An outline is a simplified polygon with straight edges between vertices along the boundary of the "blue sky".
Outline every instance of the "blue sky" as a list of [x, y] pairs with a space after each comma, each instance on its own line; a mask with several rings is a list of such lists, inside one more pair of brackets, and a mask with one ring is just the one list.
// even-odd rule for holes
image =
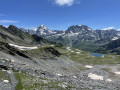
[[48, 28], [53, 29], [64, 30], [68, 28], [69, 26], [74, 25], [87, 25], [92, 28], [95, 29], [101, 29], [109, 27], [114, 27], [119, 30], [120, 26], [120, 0], [0, 0], [0, 24], [3, 25], [7, 26], [11, 24], [13, 24], [19, 27], [30, 28], [34, 28], [42, 24], [46, 25]]

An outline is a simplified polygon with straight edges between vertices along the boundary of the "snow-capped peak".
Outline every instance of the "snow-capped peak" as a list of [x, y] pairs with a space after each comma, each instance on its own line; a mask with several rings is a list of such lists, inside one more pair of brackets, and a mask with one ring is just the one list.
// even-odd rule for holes
[[44, 25], [40, 25], [40, 26], [32, 30], [35, 30], [33, 31], [42, 30], [50, 30]]
[[34, 29], [34, 31], [35, 31], [37, 35], [49, 35], [54, 33], [54, 32], [50, 30], [44, 25], [40, 25], [40, 26]]
[[45, 25], [41, 25], [40, 27], [46, 30], [48, 30], [48, 29]]
[[38, 28], [35, 28], [32, 30], [37, 31]]

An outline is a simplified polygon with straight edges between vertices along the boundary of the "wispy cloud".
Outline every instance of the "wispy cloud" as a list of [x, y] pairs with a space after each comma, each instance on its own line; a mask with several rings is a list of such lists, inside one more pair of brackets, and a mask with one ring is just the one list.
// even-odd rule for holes
[[10, 20], [0, 20], [0, 23], [18, 23], [18, 21]]
[[63, 5], [72, 6], [74, 4], [75, 0], [54, 0], [55, 3], [60, 6], [65, 6]]
[[6, 16], [8, 15], [1, 14], [0, 12], [0, 16]]

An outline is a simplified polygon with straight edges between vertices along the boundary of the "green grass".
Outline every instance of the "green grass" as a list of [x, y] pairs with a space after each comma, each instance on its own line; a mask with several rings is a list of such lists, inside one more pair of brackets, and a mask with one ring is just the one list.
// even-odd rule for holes
[[[71, 60], [84, 64], [119, 64], [120, 62], [120, 56], [112, 54], [103, 55], [105, 56], [103, 57], [99, 57], [91, 56], [89, 52], [81, 51], [82, 50], [79, 51], [73, 48], [70, 49], [75, 52], [66, 51], [68, 50], [64, 47], [62, 48], [54, 48], [56, 49], [64, 55], [68, 56]], [[80, 54], [75, 53], [77, 52], [80, 52]]]
[[111, 69], [109, 68], [104, 68], [100, 69], [103, 70], [107, 72], [111, 72]]
[[[44, 78], [41, 77], [37, 78], [36, 77], [26, 74], [28, 73], [22, 73], [24, 72], [21, 73], [15, 72], [14, 75], [18, 80], [18, 82], [16, 86], [16, 90], [35, 90], [33, 89], [41, 90], [48, 89], [63, 90], [68, 90], [73, 87], [69, 86], [71, 85], [67, 85], [67, 87], [65, 88], [59, 86], [59, 83], [64, 84], [64, 83], [58, 81], [54, 81]], [[46, 83], [43, 82], [46, 81]], [[37, 79], [37, 82], [36, 80]]]
[[[57, 50], [63, 55], [64, 55], [68, 56], [71, 60], [84, 64], [120, 64], [120, 56], [112, 54], [107, 54], [103, 56], [105, 57], [97, 57], [91, 56], [89, 52], [82, 51], [80, 50], [78, 51], [77, 49], [73, 48], [70, 49], [75, 52], [68, 51], [66, 48], [67, 47], [54, 47], [56, 46], [52, 47]], [[26, 51], [28, 55], [32, 56], [33, 57], [39, 58], [39, 59], [47, 57], [45, 58], [54, 58], [51, 54], [44, 51], [44, 50], [46, 47], [50, 47], [51, 46], [47, 44], [45, 45], [43, 46], [45, 47], [39, 47], [39, 49], [30, 50]], [[77, 52], [80, 52], [80, 54], [75, 53]]]
[[10, 77], [6, 74], [7, 73], [1, 70], [0, 71], [0, 81], [7, 80], [10, 82], [11, 82], [11, 81]]
[[[106, 55], [103, 57], [96, 57], [90, 56], [86, 54], [87, 55], [80, 54], [79, 56], [77, 55], [70, 55], [72, 60], [82, 63], [89, 64], [87, 63], [92, 64], [117, 64], [120, 60], [116, 58], [112, 58], [111, 55]], [[115, 57], [116, 57], [116, 56], [115, 55]]]
[[73, 44], [73, 47], [76, 48], [80, 49], [81, 50], [93, 52], [99, 47], [97, 46], [95, 46], [92, 41], [86, 41], [88, 42], [84, 41], [80, 41], [78, 42]]
[[15, 72], [14, 75], [18, 81], [17, 85], [16, 86], [16, 90], [19, 90], [23, 89], [21, 77], [23, 75], [20, 75], [20, 73]]

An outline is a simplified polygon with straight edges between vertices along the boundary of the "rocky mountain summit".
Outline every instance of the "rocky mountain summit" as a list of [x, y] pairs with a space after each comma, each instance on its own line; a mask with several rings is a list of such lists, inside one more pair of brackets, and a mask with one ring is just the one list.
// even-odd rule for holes
[[81, 31], [81, 33], [86, 31], [90, 31], [93, 30], [89, 27], [85, 25], [73, 25], [75, 26], [70, 26], [66, 31], [66, 33], [80, 33]]

